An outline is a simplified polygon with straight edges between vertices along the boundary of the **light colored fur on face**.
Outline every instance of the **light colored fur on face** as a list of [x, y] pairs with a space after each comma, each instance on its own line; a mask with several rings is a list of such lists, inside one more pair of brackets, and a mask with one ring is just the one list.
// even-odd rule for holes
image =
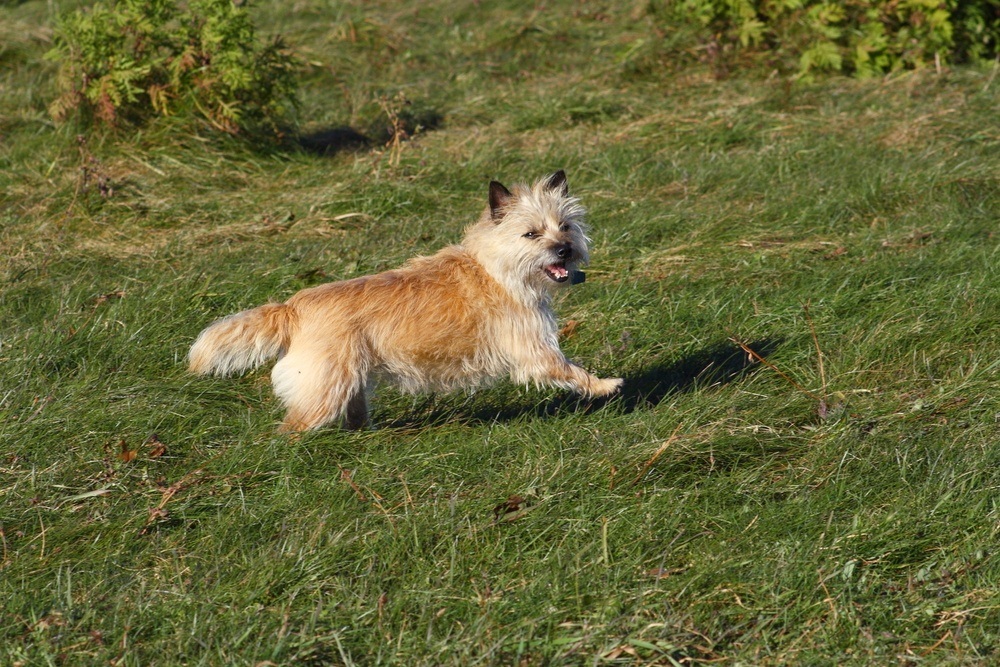
[[[490, 209], [486, 209], [477, 223], [467, 228], [462, 244], [492, 276], [518, 298], [528, 303], [547, 299], [554, 283], [543, 274], [543, 267], [559, 258], [551, 254], [551, 247], [562, 242], [569, 242], [574, 249], [573, 268], [589, 263], [588, 244], [584, 222], [585, 211], [577, 198], [545, 188], [545, 178], [531, 187], [516, 183], [511, 190], [512, 200], [501, 209], [502, 224], [493, 220]], [[533, 240], [523, 237], [527, 232], [536, 232], [541, 235]]]
[[570, 282], [568, 278], [589, 259], [581, 204], [568, 194], [564, 173], [560, 171], [530, 186], [516, 185], [510, 191], [494, 181], [490, 188], [490, 204], [476, 223], [469, 226], [461, 243], [428, 256], [414, 258], [397, 270], [301, 290], [283, 304], [270, 304], [232, 315], [211, 325], [199, 335], [188, 356], [192, 373], [226, 375], [246, 370], [279, 356], [271, 374], [275, 392], [288, 410], [281, 429], [293, 432], [316, 428], [341, 418], [353, 429], [368, 424], [368, 394], [375, 380], [387, 381], [408, 392], [469, 388], [507, 376], [516, 383], [558, 386], [590, 396], [605, 396], [618, 390], [621, 379], [599, 379], [567, 360], [559, 349], [555, 316], [550, 309], [550, 291]]

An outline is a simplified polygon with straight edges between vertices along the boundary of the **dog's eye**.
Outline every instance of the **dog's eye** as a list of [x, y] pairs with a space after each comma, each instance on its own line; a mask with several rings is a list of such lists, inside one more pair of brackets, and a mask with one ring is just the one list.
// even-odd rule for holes
[[561, 232], [566, 232], [570, 231], [571, 228], [569, 224], [563, 224], [559, 227]]
[[532, 231], [533, 232], [528, 232], [523, 235], [524, 238], [533, 239], [540, 237], [540, 234], [536, 232]]

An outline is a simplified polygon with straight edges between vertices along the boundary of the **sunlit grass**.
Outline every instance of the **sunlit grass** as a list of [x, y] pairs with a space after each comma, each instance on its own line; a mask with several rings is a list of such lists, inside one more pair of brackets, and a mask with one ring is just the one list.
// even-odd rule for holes
[[[0, 34], [9, 36], [0, 73], [0, 652], [3, 664], [710, 664], [988, 664], [1000, 658], [997, 540], [999, 320], [997, 83], [989, 71], [910, 72], [872, 83], [837, 80], [806, 86], [754, 75], [717, 82], [708, 68], [660, 60], [650, 19], [583, 3], [551, 3], [541, 10], [447, 2], [401, 9], [397, 3], [260, 3], [255, 11], [307, 56], [300, 121], [306, 133], [348, 126], [371, 139], [327, 154], [259, 148], [167, 122], [130, 134], [77, 140], [71, 128], [53, 126], [43, 110], [54, 89], [45, 53], [50, 4], [32, 1], [0, 8]], [[485, 204], [488, 180], [531, 180], [560, 167], [590, 212], [593, 246], [587, 281], [559, 301], [560, 322], [577, 322], [562, 343], [569, 356], [600, 374], [627, 377], [623, 396], [594, 406], [562, 394], [503, 385], [469, 395], [407, 397], [385, 389], [375, 398], [375, 430], [358, 434], [329, 429], [292, 440], [274, 433], [281, 414], [264, 371], [229, 380], [190, 377], [183, 359], [194, 336], [214, 318], [324, 282], [382, 270], [456, 240]], [[410, 140], [387, 146], [384, 103], [403, 93]], [[768, 360], [753, 363], [737, 340]]]

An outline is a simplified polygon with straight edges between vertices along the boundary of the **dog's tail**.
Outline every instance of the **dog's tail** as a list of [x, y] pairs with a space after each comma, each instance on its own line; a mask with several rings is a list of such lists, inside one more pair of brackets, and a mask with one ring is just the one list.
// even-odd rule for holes
[[188, 355], [190, 372], [200, 374], [228, 375], [245, 371], [281, 354], [287, 349], [295, 323], [294, 310], [286, 304], [270, 304], [238, 313], [213, 323], [198, 336]]

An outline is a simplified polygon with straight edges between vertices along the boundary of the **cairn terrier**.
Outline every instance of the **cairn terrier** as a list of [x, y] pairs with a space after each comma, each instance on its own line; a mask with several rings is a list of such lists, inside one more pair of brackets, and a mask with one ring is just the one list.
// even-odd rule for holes
[[212, 324], [198, 336], [189, 353], [190, 370], [195, 373], [226, 375], [247, 370], [277, 356], [271, 376], [274, 390], [287, 409], [281, 430], [291, 432], [313, 429], [342, 418], [347, 428], [364, 428], [369, 420], [368, 396], [373, 380], [385, 379], [407, 392], [467, 388], [505, 376], [517, 383], [556, 386], [594, 397], [612, 394], [620, 388], [622, 379], [600, 379], [566, 359], [559, 347], [556, 320], [550, 306], [550, 293], [557, 286], [576, 281], [579, 267], [589, 260], [583, 208], [569, 193], [565, 173], [561, 170], [531, 186], [517, 185], [510, 190], [494, 180], [489, 187], [489, 204], [477, 222], [468, 227], [461, 244], [447, 247], [433, 255], [414, 258], [397, 270], [303, 289], [284, 303], [270, 304], [232, 315]]

